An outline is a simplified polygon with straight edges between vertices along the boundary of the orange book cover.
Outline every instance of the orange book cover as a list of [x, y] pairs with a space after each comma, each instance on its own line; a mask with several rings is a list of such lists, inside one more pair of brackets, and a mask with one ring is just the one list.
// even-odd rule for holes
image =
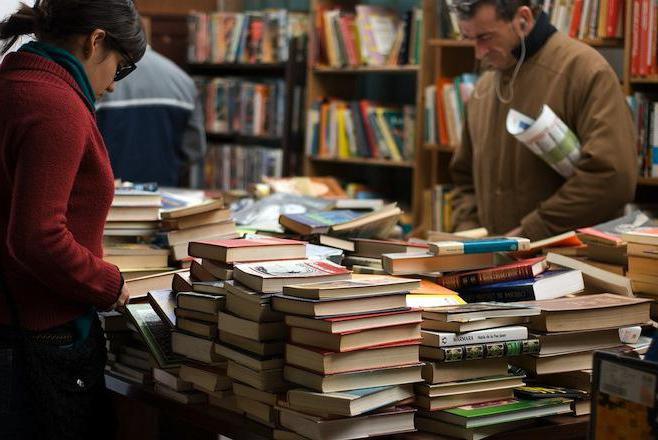
[[449, 145], [450, 142], [448, 133], [446, 111], [442, 96], [443, 96], [442, 92], [444, 85], [453, 83], [450, 79], [441, 77], [436, 79], [436, 109], [439, 140], [440, 144], [445, 145]]

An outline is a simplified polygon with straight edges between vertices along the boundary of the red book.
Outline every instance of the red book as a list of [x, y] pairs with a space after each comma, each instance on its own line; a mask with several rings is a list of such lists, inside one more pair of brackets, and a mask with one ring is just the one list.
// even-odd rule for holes
[[379, 150], [377, 140], [372, 126], [369, 121], [368, 113], [370, 105], [369, 101], [363, 100], [359, 101], [359, 106], [361, 111], [361, 115], [368, 143], [372, 158], [379, 158]]
[[[584, 0], [575, 0], [573, 6], [572, 16], [570, 24], [569, 33], [568, 33], [571, 38], [577, 38], [584, 4]], [[609, 0], [613, 2], [618, 0]]]
[[632, 0], [632, 22], [631, 57], [631, 76], [639, 76], [640, 67], [639, 69], [640, 62], [640, 40], [641, 36], [640, 34], [641, 20], [640, 16], [641, 8], [641, 0]]
[[608, 5], [606, 27], [606, 37], [613, 38], [617, 36], [617, 34], [620, 16], [622, 4], [622, 0], [609, 0]]
[[649, 13], [651, 4], [651, 0], [641, 0], [640, 29], [640, 57], [638, 74], [641, 76], [646, 76], [649, 72], [649, 61], [650, 57], [648, 52], [649, 48]]
[[347, 55], [349, 65], [356, 66], [359, 64], [355, 37], [354, 33], [355, 27], [355, 18], [354, 14], [348, 13], [341, 13], [339, 20], [339, 24], [341, 32], [341, 37], [344, 43]]
[[537, 257], [487, 269], [457, 273], [443, 276], [437, 278], [436, 282], [450, 289], [456, 290], [474, 286], [484, 285], [502, 282], [532, 278], [547, 270], [548, 264], [544, 257]]
[[300, 241], [275, 238], [259, 238], [257, 239], [234, 239], [190, 242], [188, 249], [188, 255], [199, 258], [205, 258], [226, 263], [255, 261], [282, 260], [306, 258], [306, 250], [305, 243]]

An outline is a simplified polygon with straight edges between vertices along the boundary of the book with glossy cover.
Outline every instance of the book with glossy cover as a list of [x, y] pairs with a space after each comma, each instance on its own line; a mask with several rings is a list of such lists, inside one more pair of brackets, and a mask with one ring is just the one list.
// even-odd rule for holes
[[332, 211], [324, 211], [310, 212], [298, 214], [282, 214], [278, 221], [285, 227], [295, 232], [306, 235], [327, 233], [331, 226], [347, 222], [355, 219], [365, 214], [362, 212], [351, 210], [336, 210]]
[[422, 331], [423, 340], [422, 345], [441, 348], [444, 347], [459, 346], [469, 344], [487, 343], [511, 341], [522, 340], [528, 338], [528, 328], [521, 326], [504, 327], [474, 331], [459, 334], [447, 332], [436, 332], [425, 330]]

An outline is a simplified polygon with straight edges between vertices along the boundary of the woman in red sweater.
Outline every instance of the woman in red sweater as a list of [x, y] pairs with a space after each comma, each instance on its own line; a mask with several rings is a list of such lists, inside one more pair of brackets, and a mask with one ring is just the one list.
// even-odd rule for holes
[[94, 110], [95, 99], [113, 90], [114, 83], [133, 71], [147, 48], [139, 17], [131, 0], [38, 0], [33, 8], [24, 6], [0, 25], [0, 40], [3, 54], [23, 35], [35, 34], [36, 40], [7, 55], [0, 67], [0, 280], [0, 438], [102, 438], [111, 432], [111, 412], [104, 386], [105, 342], [95, 311], [124, 306], [129, 296], [117, 267], [103, 261], [102, 240], [104, 224], [114, 194], [113, 177], [107, 151], [96, 125]]

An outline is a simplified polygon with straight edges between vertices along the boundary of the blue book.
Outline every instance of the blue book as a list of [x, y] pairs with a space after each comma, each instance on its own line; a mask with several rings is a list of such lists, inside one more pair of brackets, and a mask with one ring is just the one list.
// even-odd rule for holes
[[465, 241], [440, 241], [429, 244], [429, 251], [435, 255], [453, 255], [500, 252], [524, 251], [530, 248], [530, 239], [513, 237], [502, 237], [500, 238], [488, 238]]
[[461, 298], [468, 303], [497, 301], [495, 302], [508, 302], [542, 300], [557, 298], [584, 290], [584, 284], [582, 273], [577, 270], [551, 270], [543, 273], [533, 278], [476, 286], [458, 291]]

